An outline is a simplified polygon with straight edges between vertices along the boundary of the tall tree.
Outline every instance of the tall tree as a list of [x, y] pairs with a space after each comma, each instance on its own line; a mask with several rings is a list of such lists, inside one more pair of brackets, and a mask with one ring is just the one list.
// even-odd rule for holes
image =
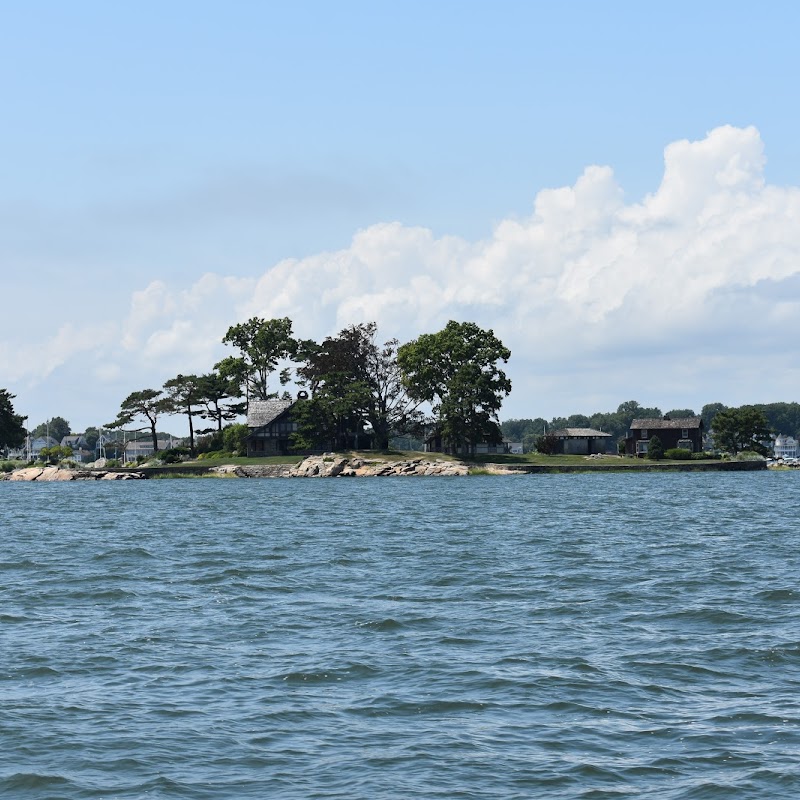
[[166, 410], [186, 415], [188, 419], [190, 450], [192, 456], [196, 456], [194, 433], [193, 418], [202, 412], [199, 407], [202, 403], [200, 380], [196, 375], [184, 375], [180, 374], [175, 377], [166, 381], [164, 387], [166, 394]]
[[111, 429], [120, 428], [133, 422], [138, 418], [143, 417], [148, 423], [137, 430], [149, 430], [152, 440], [154, 453], [158, 452], [157, 427], [158, 416], [164, 413], [168, 413], [170, 409], [170, 400], [163, 395], [160, 390], [146, 389], [131, 393], [122, 403], [116, 420], [104, 426]]
[[321, 345], [303, 344], [301, 349], [306, 363], [298, 369], [299, 380], [310, 387], [315, 403], [315, 411], [319, 413], [321, 404], [326, 404], [327, 409], [321, 418], [332, 420], [343, 436], [359, 431], [364, 420], [369, 423], [373, 432], [373, 445], [378, 449], [388, 449], [391, 434], [414, 432], [419, 426], [421, 415], [418, 410], [421, 401], [412, 398], [405, 387], [397, 360], [398, 340], [392, 339], [380, 345], [377, 340], [377, 323], [370, 322], [346, 327], [335, 337], [327, 337]]
[[[200, 376], [198, 380], [199, 399], [203, 406], [199, 413], [201, 417], [214, 423], [218, 432], [222, 431], [224, 422], [232, 421], [246, 411], [245, 404], [240, 402], [226, 402], [241, 397], [240, 383], [236, 374], [227, 373], [223, 370], [216, 370]], [[206, 433], [211, 432], [211, 428], [201, 432]]]
[[715, 402], [704, 405], [701, 410], [701, 417], [705, 431], [710, 431], [713, 426], [713, 421], [717, 413], [728, 408], [720, 402]]
[[743, 406], [739, 408], [727, 409], [719, 412], [714, 416], [712, 424], [712, 431], [716, 448], [735, 454], [742, 451], [754, 451], [764, 456], [770, 451], [766, 443], [769, 439], [771, 433], [766, 417], [763, 412], [752, 406]]
[[0, 389], [0, 447], [19, 447], [25, 442], [26, 434], [24, 423], [27, 417], [15, 413], [12, 400], [16, 397], [4, 389]]
[[56, 416], [37, 426], [32, 432], [33, 437], [40, 437], [48, 435], [60, 443], [63, 438], [71, 433], [70, 424], [67, 420], [60, 416]]
[[[254, 317], [247, 321], [230, 327], [222, 341], [238, 349], [240, 355], [226, 358], [216, 366], [223, 369], [229, 374], [237, 376], [245, 392], [247, 399], [267, 399], [276, 394], [269, 391], [269, 379], [280, 363], [292, 357], [296, 350], [296, 342], [292, 335], [292, 322], [288, 317], [268, 320]], [[280, 374], [281, 385], [285, 385], [289, 379], [289, 371], [286, 367]]]
[[511, 382], [497, 363], [507, 363], [511, 353], [494, 334], [492, 330], [484, 330], [474, 323], [449, 321], [442, 331], [432, 334], [425, 334], [399, 348], [397, 358], [403, 377], [403, 382], [412, 398], [430, 403], [443, 439], [455, 446], [467, 446], [473, 453], [476, 444], [482, 441], [497, 442], [503, 441], [497, 417], [503, 399], [511, 391]]

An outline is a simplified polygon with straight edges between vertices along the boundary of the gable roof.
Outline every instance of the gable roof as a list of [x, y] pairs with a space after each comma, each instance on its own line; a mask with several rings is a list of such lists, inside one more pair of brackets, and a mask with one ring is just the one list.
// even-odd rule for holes
[[249, 404], [247, 418], [247, 426], [250, 428], [262, 427], [271, 423], [285, 411], [293, 405], [295, 401], [291, 400], [274, 398], [267, 400], [251, 400]]
[[553, 431], [553, 435], [564, 438], [588, 438], [611, 437], [610, 433], [600, 431], [589, 428], [565, 428], [559, 430]]
[[702, 425], [702, 418], [698, 416], [694, 417], [667, 419], [634, 419], [630, 426], [631, 430], [638, 429], [646, 429], [650, 430], [663, 429], [699, 429]]

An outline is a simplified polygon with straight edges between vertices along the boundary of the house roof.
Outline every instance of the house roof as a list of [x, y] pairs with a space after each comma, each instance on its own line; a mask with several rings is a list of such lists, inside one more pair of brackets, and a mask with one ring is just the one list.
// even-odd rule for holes
[[553, 432], [553, 435], [563, 438], [588, 438], [611, 437], [610, 433], [600, 431], [589, 428], [565, 428]]
[[650, 430], [663, 429], [685, 429], [700, 428], [702, 423], [702, 418], [698, 416], [694, 417], [666, 419], [634, 419], [629, 427], [632, 429], [646, 429]]
[[269, 424], [295, 403], [293, 400], [275, 398], [267, 400], [251, 400], [249, 404], [247, 418], [247, 427], [252, 428], [262, 427]]

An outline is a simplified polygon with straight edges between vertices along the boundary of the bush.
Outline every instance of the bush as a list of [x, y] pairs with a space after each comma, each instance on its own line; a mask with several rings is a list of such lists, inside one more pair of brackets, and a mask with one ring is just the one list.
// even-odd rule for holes
[[545, 455], [552, 455], [557, 452], [559, 445], [559, 438], [552, 434], [546, 434], [535, 439], [535, 447], [538, 452]]
[[216, 431], [209, 435], [198, 437], [196, 441], [196, 449], [198, 453], [207, 453], [220, 450], [223, 448], [223, 436], [222, 432]]
[[247, 449], [246, 439], [249, 434], [249, 430], [246, 424], [238, 423], [227, 426], [223, 431], [222, 438], [224, 449], [231, 452], [232, 454], [241, 456], [246, 455]]
[[766, 460], [764, 456], [758, 452], [745, 450], [740, 452], [735, 456], [735, 460], [740, 461], [761, 461]]
[[696, 452], [692, 454], [692, 460], [720, 460], [722, 457], [720, 453], [712, 452]]
[[188, 456], [189, 452], [187, 448], [183, 447], [175, 447], [160, 452], [159, 455], [160, 460], [165, 464], [169, 464], [180, 463]]
[[647, 458], [651, 460], [661, 460], [664, 456], [664, 450], [663, 445], [659, 437], [654, 435], [654, 436], [650, 438], [648, 445]]
[[690, 460], [692, 457], [692, 452], [684, 448], [669, 448], [664, 453], [664, 458], [671, 460]]
[[0, 463], [0, 471], [7, 473], [12, 471], [15, 469], [15, 465], [11, 462], [8, 461]]

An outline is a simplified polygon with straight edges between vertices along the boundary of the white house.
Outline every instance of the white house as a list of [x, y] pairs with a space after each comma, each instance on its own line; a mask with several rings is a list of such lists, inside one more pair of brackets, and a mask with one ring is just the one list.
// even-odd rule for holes
[[774, 439], [773, 449], [775, 458], [798, 458], [798, 441], [791, 436], [780, 434]]

